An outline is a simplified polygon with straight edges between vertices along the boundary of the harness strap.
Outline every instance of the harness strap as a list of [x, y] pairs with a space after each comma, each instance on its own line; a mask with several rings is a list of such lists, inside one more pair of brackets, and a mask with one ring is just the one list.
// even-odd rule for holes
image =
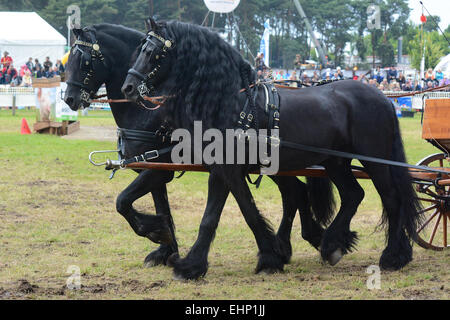
[[[323, 154], [339, 157], [351, 159], [355, 159], [365, 161], [387, 165], [402, 167], [438, 173], [447, 175], [449, 171], [445, 171], [424, 166], [416, 166], [401, 162], [389, 160], [357, 154], [345, 152], [329, 149], [311, 146], [306, 145], [297, 143], [294, 143], [282, 140], [278, 140], [278, 141], [282, 147], [304, 151]], [[271, 140], [272, 137], [268, 137], [267, 140]]]
[[152, 160], [156, 159], [165, 154], [170, 153], [175, 146], [171, 146], [158, 150], [153, 150], [146, 152], [145, 153], [128, 159], [122, 160], [120, 164], [122, 168], [124, 168], [128, 165], [133, 163], [144, 162], [148, 162]]

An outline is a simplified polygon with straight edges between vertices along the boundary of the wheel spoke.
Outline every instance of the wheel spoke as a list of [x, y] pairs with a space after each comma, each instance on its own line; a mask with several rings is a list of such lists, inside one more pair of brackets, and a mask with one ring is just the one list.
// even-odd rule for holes
[[438, 206], [438, 204], [434, 204], [436, 205], [433, 205], [424, 209], [420, 210], [419, 213], [420, 214], [422, 214], [433, 209], [437, 208]]
[[444, 213], [443, 216], [443, 243], [445, 249], [447, 246], [447, 214]]
[[436, 203], [437, 201], [434, 199], [419, 198], [417, 198], [418, 200], [426, 202]]
[[428, 242], [431, 245], [434, 239], [434, 237], [438, 228], [439, 223], [442, 215], [440, 213], [438, 217], [438, 218], [434, 226], [433, 231]]
[[426, 222], [424, 222], [422, 226], [418, 229], [417, 233], [419, 233], [433, 220], [437, 213], [439, 213], [439, 212], [437, 209]]

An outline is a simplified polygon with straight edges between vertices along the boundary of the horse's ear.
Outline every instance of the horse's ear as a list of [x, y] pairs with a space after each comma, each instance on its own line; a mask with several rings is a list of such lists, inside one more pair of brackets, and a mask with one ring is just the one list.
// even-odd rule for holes
[[146, 27], [148, 32], [149, 31], [156, 31], [158, 28], [158, 26], [155, 20], [151, 17], [145, 21]]
[[82, 32], [83, 32], [82, 29], [74, 28], [73, 27], [72, 31], [75, 37], [77, 37], [77, 38], [81, 36]]

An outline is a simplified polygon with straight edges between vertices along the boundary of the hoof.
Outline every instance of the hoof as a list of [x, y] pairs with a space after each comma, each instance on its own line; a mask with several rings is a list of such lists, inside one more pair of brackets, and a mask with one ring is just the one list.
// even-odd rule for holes
[[144, 267], [150, 268], [155, 266], [162, 265], [167, 265], [169, 257], [173, 254], [174, 254], [174, 252], [170, 247], [162, 245], [156, 250], [152, 252], [148, 255], [147, 256], [144, 261]]
[[327, 262], [333, 266], [337, 264], [342, 258], [346, 254], [354, 250], [358, 239], [356, 232], [352, 232], [348, 230], [348, 231], [339, 234], [333, 233], [330, 234], [326, 232], [323, 239], [320, 252], [321, 254], [322, 260]]
[[256, 274], [260, 273], [271, 274], [278, 273], [282, 273], [283, 271], [284, 266], [283, 259], [277, 256], [273, 255], [264, 254], [260, 254], [257, 266], [255, 270]]
[[382, 255], [379, 262], [380, 268], [387, 271], [396, 271], [401, 269], [407, 265], [408, 263], [412, 261], [412, 249], [410, 246], [406, 251], [402, 252], [398, 252], [396, 253], [385, 250]]
[[173, 279], [178, 281], [191, 280], [197, 280], [205, 276], [207, 272], [208, 266], [208, 262], [199, 261], [201, 262], [191, 261], [193, 260], [188, 258], [180, 259], [179, 254], [172, 254], [168, 260], [168, 265], [173, 268]]
[[328, 261], [328, 263], [332, 266], [336, 265], [342, 258], [343, 256], [342, 250], [340, 248], [336, 250], [329, 256]]
[[149, 240], [155, 243], [160, 244], [170, 244], [174, 241], [173, 240], [172, 234], [169, 228], [164, 228], [164, 229], [153, 232], [148, 233], [146, 236]]

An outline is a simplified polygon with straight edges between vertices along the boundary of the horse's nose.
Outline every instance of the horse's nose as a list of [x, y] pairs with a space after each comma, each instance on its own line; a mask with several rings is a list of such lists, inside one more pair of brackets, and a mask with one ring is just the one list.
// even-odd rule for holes
[[64, 100], [67, 105], [72, 106], [73, 102], [74, 102], [74, 98], [71, 96], [67, 96]]
[[135, 89], [133, 84], [129, 83], [131, 84], [128, 84], [122, 88], [122, 92], [123, 92], [125, 96], [131, 96], [133, 93]]

